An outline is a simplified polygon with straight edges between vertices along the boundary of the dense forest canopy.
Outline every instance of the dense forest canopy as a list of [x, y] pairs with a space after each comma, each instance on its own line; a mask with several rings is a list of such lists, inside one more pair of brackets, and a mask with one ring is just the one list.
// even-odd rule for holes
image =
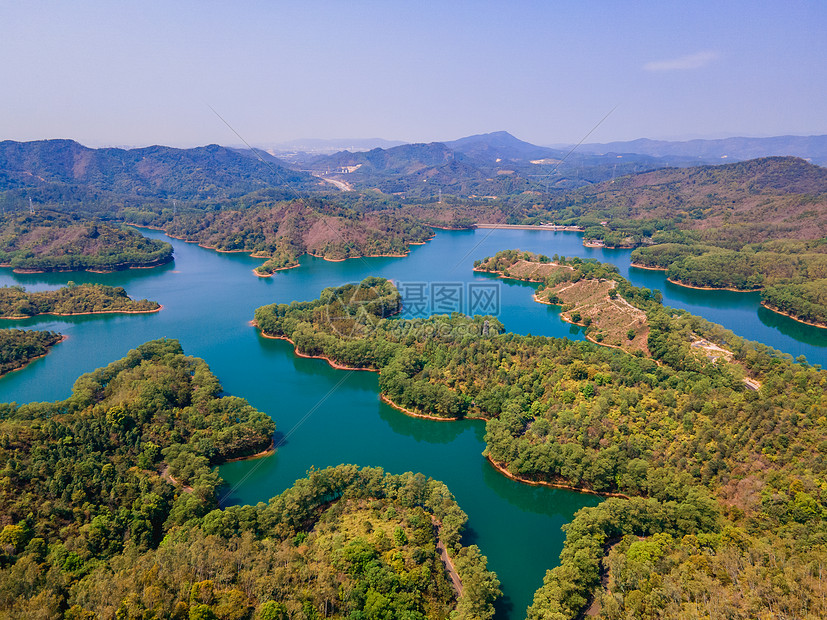
[[790, 315], [798, 320], [824, 327], [827, 327], [827, 277], [808, 281], [802, 278], [795, 283], [782, 283], [767, 286], [762, 292], [762, 304], [769, 308]]
[[0, 318], [19, 318], [47, 314], [69, 315], [78, 314], [118, 312], [135, 313], [156, 311], [161, 307], [157, 302], [145, 300], [131, 300], [123, 287], [115, 287], [97, 284], [77, 284], [70, 282], [67, 286], [51, 291], [28, 292], [23, 286], [8, 286], [0, 287]]
[[[271, 444], [274, 422], [240, 398], [221, 395], [221, 385], [202, 360], [185, 356], [176, 340], [160, 340], [143, 344], [124, 358], [77, 380], [71, 397], [63, 402], [0, 405], [0, 609], [12, 618], [39, 613], [41, 617], [100, 618], [213, 618], [362, 617], [446, 618], [455, 610], [460, 618], [490, 618], [500, 586], [476, 546], [464, 547], [459, 539], [467, 518], [444, 485], [420, 474], [386, 475], [381, 470], [342, 466], [313, 472], [267, 504], [217, 509], [216, 492], [222, 481], [211, 465], [259, 451]], [[458, 593], [448, 578], [441, 550], [445, 548], [463, 588]]]
[[670, 280], [679, 284], [709, 288], [723, 288], [743, 291], [762, 290], [762, 303], [771, 309], [786, 313], [797, 319], [823, 326], [827, 325], [827, 301], [823, 293], [827, 288], [827, 238], [811, 241], [781, 240], [747, 245], [737, 251], [688, 241], [684, 243], [664, 243], [635, 249], [632, 254], [633, 264], [649, 268], [665, 269]]
[[[261, 307], [255, 318], [263, 333], [290, 338], [301, 352], [326, 357], [349, 366], [380, 369], [380, 389], [393, 403], [418, 413], [453, 418], [472, 415], [487, 418], [486, 456], [515, 477], [535, 482], [567, 485], [644, 499], [613, 504], [606, 522], [599, 509], [583, 509], [585, 533], [570, 527], [561, 567], [550, 573], [533, 606], [532, 617], [574, 618], [598, 587], [607, 544], [628, 535], [654, 539], [661, 549], [647, 569], [650, 582], [632, 582], [636, 595], [625, 584], [604, 594], [616, 602], [604, 606], [605, 614], [637, 613], [639, 609], [664, 610], [671, 604], [652, 589], [661, 571], [698, 570], [740, 557], [746, 571], [762, 573], [781, 562], [784, 583], [798, 594], [782, 597], [786, 609], [820, 609], [818, 580], [805, 579], [811, 557], [822, 558], [827, 498], [822, 491], [827, 479], [825, 411], [827, 407], [827, 374], [756, 343], [751, 343], [699, 318], [662, 306], [652, 293], [618, 281], [618, 294], [646, 313], [650, 329], [647, 344], [652, 357], [638, 356], [588, 343], [504, 333], [493, 317], [440, 316], [409, 321], [362, 314], [363, 329], [333, 330], [328, 319], [327, 300], [342, 298], [331, 288], [319, 300]], [[714, 575], [695, 590], [680, 582], [670, 582], [672, 600], [694, 604], [722, 589], [730, 601], [738, 598], [738, 579]], [[780, 595], [758, 591], [745, 609], [772, 609]], [[769, 563], [751, 551], [771, 547], [784, 552]]]
[[[342, 465], [313, 472], [267, 504], [215, 510], [170, 529], [159, 547], [100, 564], [74, 587], [71, 601], [78, 607], [99, 613], [103, 617], [197, 617], [229, 619], [260, 618], [412, 618], [492, 618], [494, 602], [499, 595], [499, 583], [476, 546], [464, 547], [459, 538], [467, 518], [444, 485], [420, 474], [387, 475], [380, 469]], [[440, 550], [447, 548], [451, 566], [462, 585], [461, 595], [450, 582]]]
[[34, 359], [46, 354], [49, 348], [61, 341], [62, 335], [49, 331], [43, 331], [12, 329], [0, 329], [0, 376], [24, 366]]

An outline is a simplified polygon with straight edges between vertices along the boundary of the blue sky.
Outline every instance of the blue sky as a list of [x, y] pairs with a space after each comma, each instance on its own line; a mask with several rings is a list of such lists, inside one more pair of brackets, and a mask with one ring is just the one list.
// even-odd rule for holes
[[411, 141], [447, 140], [502, 129], [537, 144], [578, 142], [612, 109], [617, 108], [588, 138], [592, 143], [646, 137], [661, 139], [827, 133], [827, 2], [596, 2], [324, 2], [311, 0], [302, 2], [0, 2], [0, 81], [3, 85], [0, 139], [73, 138], [90, 145], [116, 145], [238, 143], [238, 139], [208, 108], [212, 105], [249, 143], [264, 144], [300, 138], [384, 138]]

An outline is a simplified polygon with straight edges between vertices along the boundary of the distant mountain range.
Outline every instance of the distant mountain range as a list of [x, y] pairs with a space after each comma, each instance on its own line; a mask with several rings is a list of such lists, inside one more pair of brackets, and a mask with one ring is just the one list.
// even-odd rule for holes
[[300, 152], [318, 154], [330, 154], [345, 150], [353, 152], [370, 150], [376, 148], [389, 148], [407, 143], [396, 140], [387, 140], [379, 138], [361, 139], [356, 139], [300, 139], [268, 145], [264, 148], [273, 155], [281, 157], [287, 154]]
[[[771, 156], [793, 156], [802, 158], [818, 165], [827, 165], [827, 135], [808, 136], [780, 136], [761, 138], [735, 137], [719, 139], [699, 139], [684, 141], [669, 141], [644, 138], [628, 141], [618, 141], [606, 143], [589, 143], [578, 146], [572, 155], [615, 155], [619, 154], [648, 156], [660, 160], [666, 160], [671, 165], [683, 166], [707, 163], [725, 163], [718, 160], [738, 161]], [[520, 140], [504, 130], [465, 137], [457, 140], [439, 142], [452, 150], [477, 159], [493, 161], [498, 158], [513, 161], [564, 157], [574, 145], [540, 146]], [[279, 143], [266, 148], [274, 156], [291, 159], [294, 154], [332, 155], [342, 151], [361, 152], [379, 148], [385, 150], [412, 143], [375, 138], [371, 139], [302, 139]], [[656, 161], [656, 167], [660, 167], [664, 162]], [[300, 157], [300, 161], [308, 158]]]
[[0, 141], [0, 196], [9, 202], [24, 195], [42, 203], [103, 202], [120, 197], [143, 199], [219, 200], [241, 196], [259, 189], [278, 187], [316, 187], [320, 182], [307, 174], [290, 169], [277, 159], [266, 153], [259, 152], [261, 159], [248, 149], [243, 150], [214, 145], [185, 149], [157, 146], [133, 149], [106, 148], [92, 149], [71, 140], [46, 140], [29, 142]]
[[[0, 203], [13, 211], [27, 207], [29, 198], [40, 204], [83, 205], [85, 209], [106, 210], [108, 204], [132, 205], [173, 199], [200, 202], [236, 200], [257, 190], [281, 191], [284, 198], [294, 198], [296, 190], [339, 191], [335, 188], [374, 189], [406, 199], [431, 199], [441, 194], [476, 198], [510, 196], [525, 192], [570, 190], [640, 172], [694, 166], [705, 162], [718, 164], [766, 155], [791, 154], [827, 165], [827, 136], [760, 138], [738, 138], [676, 142], [640, 140], [564, 149], [539, 146], [520, 140], [504, 130], [445, 142], [402, 144], [381, 140], [346, 140], [361, 148], [378, 143], [386, 145], [368, 150], [341, 150], [331, 154], [291, 152], [289, 161], [260, 150], [240, 149], [214, 145], [185, 149], [157, 146], [131, 149], [111, 148], [91, 149], [71, 140], [50, 140], [27, 142], [0, 141]], [[292, 142], [295, 147], [333, 146], [336, 141], [308, 140]]]
[[631, 173], [677, 165], [689, 165], [695, 163], [684, 158], [657, 158], [646, 155], [623, 154], [599, 155], [567, 151], [539, 146], [523, 141], [504, 131], [466, 137], [458, 140], [423, 144], [405, 144], [385, 149], [378, 148], [363, 152], [342, 151], [331, 155], [299, 154], [290, 161], [306, 170], [323, 177], [347, 183], [358, 189], [377, 188], [385, 192], [399, 194], [412, 198], [428, 198], [442, 191], [457, 195], [496, 196], [540, 189], [570, 189]]
[[612, 153], [631, 153], [649, 155], [655, 157], [674, 157], [693, 158], [698, 163], [716, 163], [720, 160], [738, 161], [771, 156], [793, 156], [802, 158], [818, 165], [827, 165], [827, 134], [814, 136], [782, 136], [762, 138], [737, 137], [707, 140], [701, 139], [685, 141], [669, 141], [653, 140], [644, 138], [625, 142], [613, 142], [602, 144], [582, 144], [578, 151], [603, 154]]
[[297, 156], [296, 163], [317, 175], [346, 182], [358, 189], [373, 187], [392, 193], [421, 198], [434, 195], [441, 190], [457, 195], [501, 195], [541, 189], [568, 190], [635, 173], [674, 167], [681, 168], [707, 164], [718, 164], [774, 156], [795, 156], [820, 165], [827, 164], [827, 136], [759, 138], [736, 138], [671, 142], [643, 139], [630, 142], [582, 145], [576, 149], [544, 147], [525, 142], [504, 131], [470, 136], [452, 141], [423, 144], [405, 144], [389, 148], [378, 148], [365, 152], [343, 151], [329, 155]]

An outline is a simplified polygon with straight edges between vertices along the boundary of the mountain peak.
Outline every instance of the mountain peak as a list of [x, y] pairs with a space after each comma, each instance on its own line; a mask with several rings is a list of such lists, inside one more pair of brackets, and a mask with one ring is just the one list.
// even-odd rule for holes
[[506, 131], [498, 131], [489, 133], [473, 135], [453, 141], [444, 143], [450, 148], [473, 158], [494, 162], [501, 160], [507, 160], [524, 161], [532, 159], [538, 159], [557, 155], [558, 151], [544, 147], [537, 146], [519, 139]]
[[472, 142], [485, 142], [489, 143], [494, 142], [522, 143], [527, 144], [515, 137], [507, 131], [503, 130], [499, 131], [477, 134], [468, 136], [452, 141], [444, 143], [451, 147]]

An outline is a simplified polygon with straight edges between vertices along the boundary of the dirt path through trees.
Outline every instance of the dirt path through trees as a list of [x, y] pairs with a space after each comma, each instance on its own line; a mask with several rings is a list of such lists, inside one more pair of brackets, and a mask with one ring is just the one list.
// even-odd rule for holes
[[463, 587], [461, 579], [453, 563], [441, 538], [441, 523], [432, 515], [432, 521], [437, 529], [437, 543], [436, 548], [445, 567], [450, 577], [453, 587], [456, 592], [458, 597], [462, 597]]

